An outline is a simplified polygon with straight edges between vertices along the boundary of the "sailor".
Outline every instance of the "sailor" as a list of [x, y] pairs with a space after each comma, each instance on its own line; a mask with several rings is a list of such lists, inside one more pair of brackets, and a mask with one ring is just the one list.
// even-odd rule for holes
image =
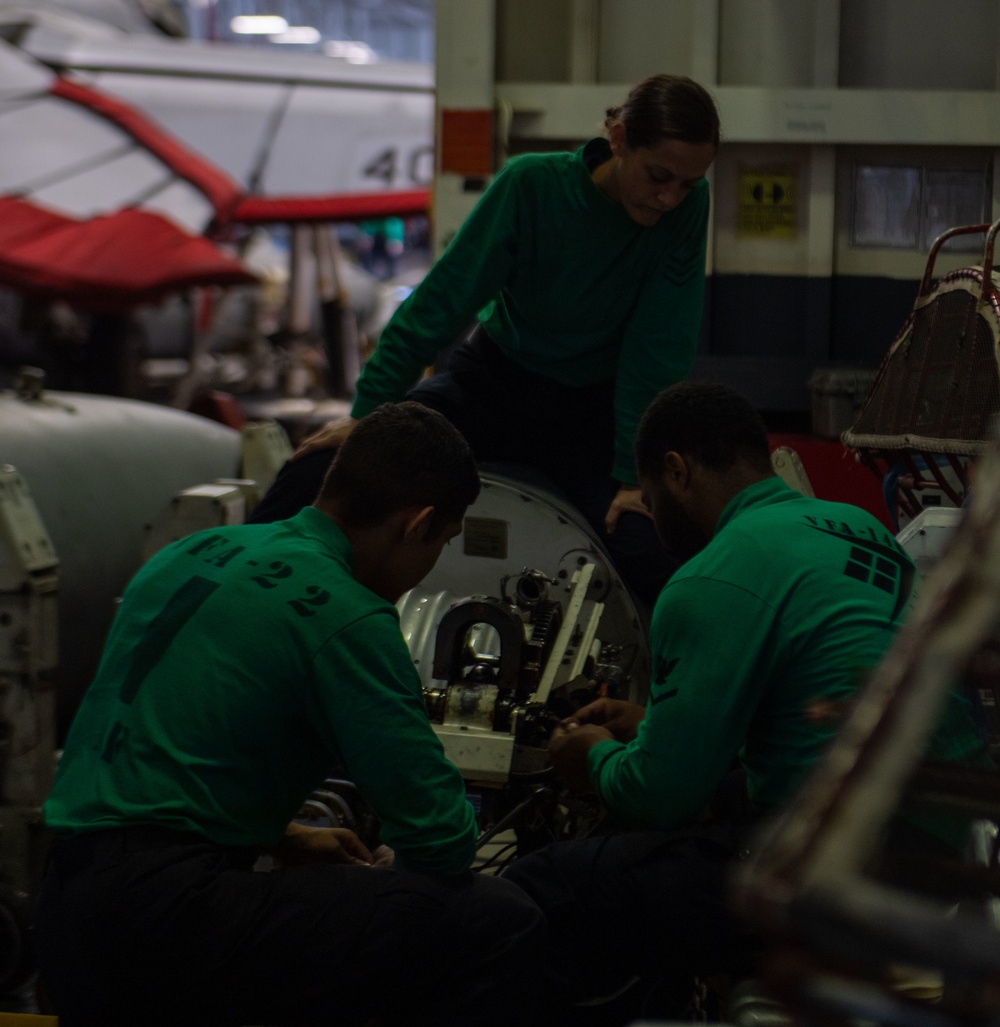
[[[643, 80], [605, 118], [606, 137], [592, 139], [575, 152], [528, 154], [509, 159], [422, 283], [397, 309], [360, 377], [351, 417], [328, 425], [305, 448], [338, 444], [356, 421], [381, 403], [409, 397], [445, 413], [469, 441], [478, 460], [531, 466], [569, 498], [603, 539], [621, 575], [641, 603], [651, 606], [674, 564], [659, 542], [640, 496], [633, 455], [635, 431], [642, 412], [660, 389], [689, 375], [697, 346], [704, 289], [709, 190], [705, 177], [719, 145], [719, 115], [705, 88], [685, 77], [661, 74]], [[473, 330], [448, 357], [446, 370], [415, 385], [422, 371], [472, 325]]]
[[[755, 821], [785, 805], [816, 763], [837, 729], [838, 717], [892, 641], [909, 607], [916, 574], [912, 562], [885, 526], [859, 507], [809, 498], [788, 487], [771, 469], [766, 430], [745, 398], [720, 384], [685, 382], [665, 390], [646, 411], [637, 436], [637, 460], [642, 489], [659, 531], [673, 539], [684, 559], [656, 603], [651, 628], [653, 675], [646, 705], [601, 698], [556, 727], [549, 744], [552, 761], [572, 790], [598, 795], [615, 828], [600, 836], [558, 843], [514, 863], [504, 876], [522, 886], [545, 911], [549, 926], [546, 973], [555, 1008], [551, 1022], [569, 1022], [570, 1003], [607, 997], [636, 977], [672, 976], [687, 983], [696, 975], [753, 971], [758, 941], [728, 908], [726, 884], [730, 868]], [[927, 754], [933, 759], [988, 767], [989, 761], [965, 696], [953, 694]], [[955, 856], [961, 849], [967, 824], [915, 814], [894, 824], [888, 846], [897, 851]]]
[[[36, 913], [35, 931], [43, 984], [64, 1027], [119, 1024], [192, 1025], [379, 1023], [502, 1025], [528, 1021], [542, 922], [538, 909], [508, 881], [470, 874], [478, 830], [465, 788], [429, 723], [419, 678], [400, 630], [395, 602], [429, 572], [480, 488], [469, 446], [443, 416], [416, 403], [382, 406], [363, 419], [341, 448], [315, 504], [280, 523], [208, 529], [166, 547], [140, 570], [124, 593], [98, 670], [72, 725], [44, 818], [56, 841]], [[294, 821], [310, 792], [338, 769], [352, 780], [380, 818], [382, 846], [368, 845], [347, 828], [312, 826]], [[279, 862], [270, 873], [253, 869], [263, 851]]]

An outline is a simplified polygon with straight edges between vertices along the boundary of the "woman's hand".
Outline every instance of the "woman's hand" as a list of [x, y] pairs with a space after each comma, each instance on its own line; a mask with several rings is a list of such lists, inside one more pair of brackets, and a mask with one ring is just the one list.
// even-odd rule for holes
[[357, 420], [348, 416], [328, 423], [322, 428], [304, 440], [292, 456], [293, 461], [313, 451], [324, 449], [334, 449], [340, 446], [357, 424]]
[[605, 526], [608, 533], [614, 532], [621, 514], [627, 512], [639, 513], [649, 518], [653, 517], [643, 501], [640, 487], [636, 485], [621, 485], [605, 517]]

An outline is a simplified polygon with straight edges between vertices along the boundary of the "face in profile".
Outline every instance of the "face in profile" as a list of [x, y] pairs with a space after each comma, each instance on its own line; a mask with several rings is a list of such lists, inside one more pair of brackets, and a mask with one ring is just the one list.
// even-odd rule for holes
[[414, 585], [418, 584], [433, 569], [441, 555], [445, 546], [462, 534], [462, 521], [447, 523], [438, 535], [424, 540], [420, 563], [415, 572], [420, 575]]
[[434, 567], [444, 548], [450, 541], [460, 535], [462, 530], [462, 521], [447, 523], [439, 533], [431, 536], [427, 525], [400, 548], [392, 567], [391, 601], [395, 602], [406, 592], [418, 585]]
[[650, 480], [643, 482], [642, 488], [644, 501], [651, 512], [658, 535], [668, 552], [678, 563], [682, 564], [698, 553], [709, 540], [679, 500], [664, 483]]

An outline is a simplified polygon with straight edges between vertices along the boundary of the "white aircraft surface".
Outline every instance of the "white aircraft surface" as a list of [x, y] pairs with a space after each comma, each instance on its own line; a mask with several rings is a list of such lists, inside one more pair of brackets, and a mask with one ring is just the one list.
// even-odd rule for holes
[[[433, 68], [427, 65], [392, 62], [356, 65], [332, 58], [122, 31], [109, 23], [40, 5], [0, 5], [0, 123], [6, 143], [0, 152], [0, 196], [7, 232], [0, 231], [0, 284], [47, 290], [64, 298], [93, 302], [94, 282], [74, 295], [65, 279], [52, 278], [51, 265], [77, 262], [84, 275], [90, 249], [113, 250], [119, 237], [138, 263], [144, 244], [170, 245], [148, 227], [161, 218], [182, 237], [224, 243], [240, 225], [318, 223], [425, 212], [433, 166]], [[177, 271], [169, 286], [239, 280], [219, 251], [217, 265], [195, 246], [188, 277]], [[42, 227], [55, 231], [48, 246], [36, 242]], [[32, 243], [23, 261], [25, 233]], [[127, 285], [129, 267], [120, 269]]]

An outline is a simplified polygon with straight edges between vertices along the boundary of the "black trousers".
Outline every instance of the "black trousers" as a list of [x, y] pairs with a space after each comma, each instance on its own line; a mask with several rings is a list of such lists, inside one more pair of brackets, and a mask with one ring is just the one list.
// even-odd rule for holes
[[650, 609], [676, 565], [660, 541], [652, 521], [641, 514], [623, 514], [614, 533], [606, 532], [603, 521], [619, 486], [611, 479], [615, 439], [614, 386], [612, 382], [577, 388], [531, 372], [510, 360], [479, 326], [450, 353], [445, 370], [418, 383], [406, 396], [444, 414], [464, 435], [479, 462], [524, 465], [541, 472], [578, 509], [605, 546], [619, 574], [641, 606]]
[[130, 1024], [169, 1027], [332, 1024], [404, 1023], [422, 1026], [531, 1024], [535, 1009], [533, 984], [545, 927], [539, 910], [516, 886], [496, 878], [469, 874], [446, 880], [394, 869], [314, 864], [255, 873], [251, 868], [256, 853], [223, 848], [191, 836], [139, 828], [94, 833], [56, 844], [36, 911], [34, 930], [43, 984], [64, 1027], [126, 1027]]
[[[732, 874], [760, 832], [761, 813], [752, 808], [742, 787], [742, 772], [730, 773], [711, 800], [716, 819], [670, 831], [633, 830], [556, 843], [516, 861], [503, 875], [533, 898], [546, 915], [548, 926], [541, 970], [543, 1019], [552, 1027], [599, 1027], [637, 1020], [685, 1020], [681, 1007], [690, 996], [691, 978], [724, 975], [739, 978], [757, 976], [765, 944], [756, 927], [736, 913], [730, 900]], [[955, 849], [920, 828], [896, 819], [886, 833], [877, 873], [889, 881], [909, 857], [957, 859]], [[856, 954], [844, 950], [835, 956], [849, 959]], [[623, 1021], [619, 1015], [624, 1007], [632, 1012]], [[625, 991], [621, 1001], [610, 1000]]]
[[722, 821], [674, 831], [631, 831], [556, 843], [513, 863], [503, 875], [535, 899], [545, 912], [549, 928], [541, 969], [546, 1022], [554, 1026], [616, 1022], [600, 1012], [600, 1003], [622, 992], [633, 980], [642, 979], [638, 991], [661, 979], [681, 981], [689, 986], [692, 976], [731, 973], [743, 974], [754, 970], [762, 945], [755, 931], [734, 914], [728, 900], [728, 878], [740, 851], [742, 830]]

